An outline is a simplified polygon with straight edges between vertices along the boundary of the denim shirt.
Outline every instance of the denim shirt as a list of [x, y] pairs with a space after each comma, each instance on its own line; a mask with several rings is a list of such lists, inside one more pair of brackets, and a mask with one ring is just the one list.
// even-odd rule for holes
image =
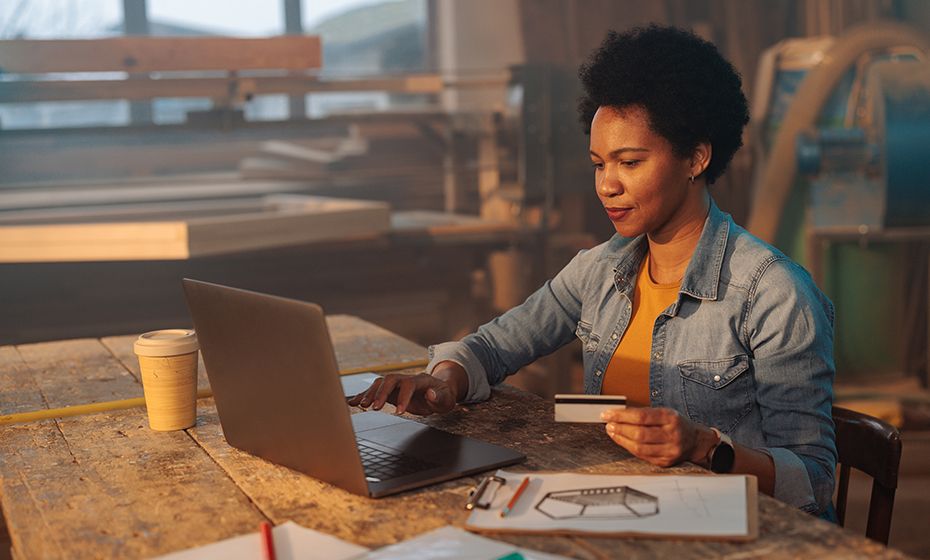
[[[705, 225], [680, 286], [677, 300], [658, 316], [654, 324], [649, 375], [650, 406], [671, 408], [697, 423], [719, 429], [737, 442], [770, 455], [775, 468], [775, 498], [814, 514], [831, 511], [836, 453], [832, 416], [833, 348], [833, 307], [804, 269], [736, 224], [712, 203]], [[635, 276], [649, 246], [644, 235], [632, 239], [615, 235], [604, 244], [580, 252], [570, 263], [524, 302], [460, 340], [431, 346], [428, 372], [445, 359], [461, 364], [470, 379], [466, 402], [482, 401], [490, 397], [490, 387], [534, 360], [552, 352], [577, 337], [583, 342], [584, 392], [599, 395], [608, 364], [630, 321]]]

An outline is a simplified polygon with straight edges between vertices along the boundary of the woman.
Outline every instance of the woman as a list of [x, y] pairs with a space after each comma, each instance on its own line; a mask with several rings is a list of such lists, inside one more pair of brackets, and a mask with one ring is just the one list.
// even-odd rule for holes
[[395, 403], [398, 411], [424, 414], [448, 411], [457, 403], [488, 399], [491, 385], [578, 336], [583, 343], [586, 393], [626, 394], [630, 407], [605, 414], [607, 436], [636, 456], [662, 467], [690, 461], [719, 471], [757, 475], [761, 491], [806, 511], [830, 516], [836, 456], [832, 418], [832, 307], [804, 270], [780, 252], [749, 234], [715, 206], [707, 188], [721, 175], [739, 146], [748, 115], [739, 75], [709, 42], [675, 28], [653, 26], [621, 34], [612, 32], [579, 71], [585, 92], [578, 108], [589, 135], [596, 192], [617, 232], [608, 242], [578, 254], [560, 273], [518, 306], [459, 341], [430, 347], [431, 360], [426, 373], [416, 376], [389, 375], [349, 403], [379, 409], [387, 402]]

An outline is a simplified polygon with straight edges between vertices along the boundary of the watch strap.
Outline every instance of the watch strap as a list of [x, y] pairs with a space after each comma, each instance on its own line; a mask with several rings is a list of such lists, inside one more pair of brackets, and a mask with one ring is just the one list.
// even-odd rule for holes
[[732, 471], [733, 466], [735, 459], [735, 450], [732, 439], [715, 427], [711, 427], [717, 437], [717, 443], [711, 450], [708, 457], [708, 463], [712, 471], [718, 473], [728, 473]]

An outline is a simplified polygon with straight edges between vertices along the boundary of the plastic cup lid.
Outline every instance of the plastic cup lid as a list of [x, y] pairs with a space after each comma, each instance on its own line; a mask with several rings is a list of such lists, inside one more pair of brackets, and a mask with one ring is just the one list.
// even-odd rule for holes
[[199, 346], [195, 331], [186, 329], [165, 329], [145, 333], [139, 336], [134, 345], [134, 351], [136, 355], [151, 357], [163, 357], [187, 354], [198, 350]]

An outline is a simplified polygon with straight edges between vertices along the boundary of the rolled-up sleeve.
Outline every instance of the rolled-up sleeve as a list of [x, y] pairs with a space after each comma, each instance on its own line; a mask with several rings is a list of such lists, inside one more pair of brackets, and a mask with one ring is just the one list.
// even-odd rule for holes
[[776, 258], [767, 264], [753, 288], [747, 311], [746, 336], [753, 355], [758, 404], [761, 412], [765, 447], [760, 449], [772, 458], [775, 469], [775, 498], [809, 512], [823, 512], [831, 503], [834, 487], [834, 472], [837, 459], [832, 415], [834, 367], [833, 352], [833, 307], [801, 267], [784, 258]]
[[525, 302], [478, 328], [476, 332], [457, 342], [448, 342], [429, 347], [430, 361], [426, 371], [431, 374], [441, 361], [452, 361], [462, 366], [468, 374], [469, 386], [465, 402], [473, 402], [487, 399], [490, 394], [490, 386], [500, 383], [509, 375], [537, 359], [554, 351], [572, 340], [581, 310], [583, 284], [587, 276], [585, 270], [589, 266], [588, 251], [581, 251], [553, 278], [528, 297]]

